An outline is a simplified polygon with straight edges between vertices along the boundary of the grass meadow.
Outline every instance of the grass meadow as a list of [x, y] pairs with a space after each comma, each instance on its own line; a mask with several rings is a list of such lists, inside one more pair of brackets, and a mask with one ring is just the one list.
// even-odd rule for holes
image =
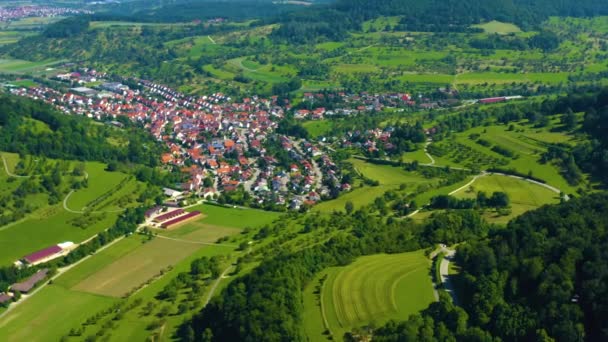
[[[91, 215], [96, 217], [95, 221], [84, 228], [73, 226], [71, 222], [83, 214], [66, 211], [63, 206], [63, 202], [48, 206], [47, 196], [40, 194], [28, 197], [28, 202], [36, 204], [39, 208], [19, 221], [0, 227], [0, 265], [7, 265], [26, 255], [36, 251], [64, 241], [81, 242], [101, 231], [110, 227], [115, 221], [122, 207], [134, 205], [137, 193], [142, 189], [135, 180], [129, 180], [121, 189], [111, 194], [94, 209], [99, 211]], [[79, 211], [90, 202], [100, 197], [119, 184], [127, 176], [121, 173], [104, 171], [104, 164], [93, 162], [86, 162], [85, 169], [89, 175], [88, 187], [77, 190], [65, 201], [67, 206], [71, 210]], [[10, 171], [14, 169], [19, 160], [19, 155], [4, 153]], [[3, 165], [0, 168], [0, 183], [10, 189], [17, 186], [18, 182], [8, 183]], [[32, 170], [32, 174], [36, 174], [36, 170]], [[125, 205], [119, 207], [119, 203]]]
[[[332, 267], [321, 273], [327, 276], [325, 281], [320, 287], [320, 295], [320, 300], [305, 300], [305, 310], [311, 314], [304, 316], [305, 329], [311, 339], [321, 338], [319, 328], [325, 324], [319, 324], [319, 317], [328, 324], [332, 335], [336, 338], [340, 338], [347, 331], [372, 323], [378, 326], [391, 319], [401, 319], [417, 312], [425, 308], [434, 300], [431, 279], [429, 273], [431, 262], [421, 251], [389, 255], [384, 254], [362, 257], [346, 267]], [[305, 297], [311, 298], [310, 287], [317, 285], [319, 281], [311, 283], [305, 291]]]
[[510, 198], [511, 214], [502, 216], [491, 210], [486, 210], [483, 215], [489, 222], [501, 224], [506, 224], [512, 219], [530, 210], [534, 210], [545, 204], [554, 204], [559, 203], [559, 194], [536, 184], [522, 180], [510, 177], [497, 175], [491, 175], [478, 178], [470, 187], [460, 190], [452, 195], [458, 198], [475, 198], [478, 192], [482, 191], [486, 193], [490, 196], [493, 192], [506, 192]]

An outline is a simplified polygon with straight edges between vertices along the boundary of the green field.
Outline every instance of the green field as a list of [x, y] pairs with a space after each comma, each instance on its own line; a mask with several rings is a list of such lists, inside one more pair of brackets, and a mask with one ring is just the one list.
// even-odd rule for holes
[[311, 137], [315, 138], [320, 136], [324, 136], [328, 134], [331, 130], [333, 126], [332, 121], [328, 120], [317, 120], [313, 121], [307, 121], [302, 124], [305, 129], [307, 130]]
[[339, 211], [344, 209], [346, 202], [351, 201], [356, 209], [360, 207], [371, 203], [378, 197], [382, 195], [387, 191], [397, 189], [402, 185], [404, 185], [409, 188], [414, 188], [421, 184], [426, 184], [432, 181], [412, 172], [408, 172], [399, 167], [387, 165], [380, 165], [367, 162], [362, 160], [352, 158], [348, 160], [360, 174], [370, 179], [379, 181], [380, 185], [374, 186], [356, 187], [351, 191], [340, 196], [336, 199], [320, 203], [313, 208], [314, 211], [331, 212], [335, 210]]
[[[208, 204], [204, 204], [189, 208], [188, 211], [193, 211], [197, 210], [202, 212], [206, 217], [196, 222], [199, 222], [207, 225], [238, 228], [253, 227], [271, 223], [281, 215], [280, 213], [252, 209], [230, 208]], [[188, 227], [181, 227], [178, 231], [183, 230]]]
[[[62, 203], [49, 206], [45, 195], [38, 194], [34, 196], [28, 196], [28, 202], [37, 204], [38, 208], [22, 220], [0, 227], [0, 265], [5, 265], [35, 251], [64, 241], [81, 242], [101, 231], [110, 227], [115, 221], [117, 216], [124, 207], [132, 206], [136, 202], [137, 194], [143, 189], [135, 180], [128, 180], [120, 190], [115, 192], [94, 209], [100, 211], [90, 215], [96, 217], [95, 221], [83, 228], [72, 225], [73, 221], [81, 217], [82, 213], [65, 211]], [[65, 201], [69, 210], [80, 209], [92, 200], [98, 198], [112, 188], [120, 184], [121, 180], [125, 179], [126, 175], [118, 172], [106, 172], [104, 164], [93, 162], [85, 162], [85, 169], [89, 175], [88, 187], [77, 190]], [[19, 159], [17, 155], [2, 153], [7, 159], [9, 169], [13, 170]], [[15, 186], [19, 183], [6, 183], [4, 165], [0, 166], [0, 184], [10, 187]], [[32, 173], [37, 174], [35, 169]], [[119, 209], [118, 204], [122, 204]]]
[[74, 286], [72, 290], [93, 293], [113, 297], [121, 297], [142, 284], [156, 276], [162, 270], [177, 263], [201, 248], [201, 245], [190, 243], [159, 238], [156, 238], [113, 262], [85, 279]]
[[37, 72], [41, 72], [46, 68], [61, 62], [56, 60], [49, 60], [38, 62], [34, 62], [21, 60], [11, 59], [0, 59], [0, 72], [9, 73], [14, 73], [18, 74], [28, 72], [28, 73]]
[[516, 33], [521, 32], [521, 29], [515, 25], [510, 23], [505, 23], [498, 21], [494, 20], [483, 24], [473, 25], [473, 27], [483, 29], [487, 33], [500, 33], [498, 34]]
[[[512, 131], [508, 126], [500, 125], [477, 127], [455, 135], [451, 140], [434, 143], [443, 148], [447, 153], [439, 157], [462, 165], [466, 167], [483, 169], [497, 166], [506, 169], [514, 169], [523, 174], [531, 174], [544, 180], [550, 185], [554, 186], [567, 193], [574, 193], [577, 187], [571, 185], [561, 176], [559, 167], [549, 163], [543, 164], [539, 161], [542, 154], [546, 150], [549, 143], [562, 143], [575, 144], [576, 140], [574, 136], [561, 132], [553, 131], [557, 124], [553, 122], [549, 127], [541, 128], [534, 128], [526, 124], [513, 124]], [[508, 149], [516, 154], [515, 158], [506, 157], [491, 150], [493, 146], [499, 146]], [[474, 134], [479, 134], [479, 138], [483, 139], [489, 142], [492, 146], [482, 146], [469, 136]], [[443, 165], [439, 160], [437, 165]]]
[[459, 198], [475, 198], [479, 191], [485, 192], [489, 196], [494, 192], [503, 192], [507, 193], [510, 199], [511, 207], [511, 214], [503, 216], [499, 215], [493, 211], [486, 211], [483, 216], [489, 221], [495, 223], [506, 224], [512, 219], [530, 210], [533, 210], [543, 205], [559, 203], [559, 194], [541, 186], [533, 183], [511, 177], [496, 175], [491, 175], [478, 178], [470, 187], [460, 190], [452, 195]]
[[[280, 215], [253, 210], [232, 209], [208, 205], [203, 205], [192, 209], [204, 210], [207, 216], [198, 221], [190, 223], [169, 232], [163, 232], [168, 238], [157, 237], [151, 241], [143, 243], [147, 238], [140, 236], [128, 237], [97, 253], [56, 279], [53, 285], [44, 288], [32, 298], [24, 302], [12, 312], [0, 318], [0, 335], [6, 336], [9, 341], [39, 341], [58, 340], [72, 329], [85, 328], [79, 339], [107, 330], [102, 327], [112, 321], [111, 333], [104, 337], [111, 341], [146, 340], [152, 333], [148, 326], [158, 320], [160, 307], [168, 305], [155, 299], [156, 294], [180, 272], [188, 270], [193, 259], [205, 256], [228, 255], [237, 249], [228, 245], [210, 246], [203, 243], [216, 241], [220, 237], [238, 234], [242, 227], [268, 223]], [[125, 313], [121, 319], [113, 320], [113, 313], [91, 325], [82, 325], [90, 317], [119, 301], [116, 297], [146, 282], [152, 278], [156, 280], [135, 293], [125, 303], [133, 303], [136, 299], [156, 303], [155, 313], [151, 315], [141, 315], [141, 307]], [[163, 318], [163, 325], [157, 332], [161, 341], [170, 341], [177, 327], [187, 317], [183, 314], [173, 313]], [[188, 303], [193, 313], [200, 309], [202, 302], [188, 300], [187, 294], [179, 294], [179, 300]], [[220, 281], [217, 291], [221, 290], [231, 278], [229, 277]], [[46, 327], [41, 331], [31, 330], [32, 324]], [[56, 303], [68, 303], [71, 307], [67, 310]], [[210, 224], [221, 223], [234, 226], [223, 227], [215, 226]], [[164, 276], [157, 278], [161, 269], [165, 269]], [[205, 286], [203, 296], [207, 295], [209, 288]], [[42, 311], [45, 315], [37, 319], [37, 314]], [[47, 329], [46, 324], [56, 323], [53, 327]], [[172, 311], [176, 311], [175, 305], [171, 305]]]
[[[416, 252], [388, 255], [384, 254], [362, 257], [346, 267], [338, 267], [330, 268], [322, 273], [328, 277], [321, 287], [321, 306], [317, 305], [314, 300], [305, 302], [305, 309], [312, 314], [304, 317], [306, 330], [311, 340], [320, 339], [318, 317], [313, 314], [315, 310], [310, 306], [316, 306], [316, 315], [322, 316], [323, 311], [333, 337], [339, 338], [346, 332], [372, 323], [378, 326], [391, 319], [399, 319], [415, 313], [425, 308], [434, 300], [431, 280], [429, 273], [431, 263], [421, 250]], [[305, 292], [318, 283], [313, 282]]]
[[60, 285], [48, 285], [34, 296], [21, 304], [8, 314], [0, 319], [0, 336], [3, 336], [3, 340], [8, 342], [35, 341], [59, 341], [62, 336], [67, 334], [69, 330], [77, 326], [73, 322], [84, 322], [91, 314], [109, 307], [118, 300], [112, 298], [85, 293], [72, 291]]

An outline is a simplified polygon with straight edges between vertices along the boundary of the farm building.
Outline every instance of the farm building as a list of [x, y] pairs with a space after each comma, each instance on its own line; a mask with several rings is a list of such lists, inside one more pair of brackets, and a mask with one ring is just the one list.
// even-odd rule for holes
[[3, 294], [0, 294], [0, 305], [4, 304], [4, 303], [12, 301], [12, 297], [9, 295], [5, 293], [1, 293]]
[[163, 222], [161, 225], [162, 228], [167, 229], [173, 228], [178, 225], [186, 222], [196, 218], [202, 214], [198, 211], [193, 211], [168, 221]]
[[161, 223], [168, 220], [173, 219], [179, 216], [184, 214], [186, 212], [182, 209], [177, 209], [160, 215], [155, 217], [153, 220], [155, 221], [153, 222]]
[[487, 104], [494, 103], [503, 102], [507, 100], [505, 97], [496, 97], [492, 98], [488, 98], [480, 99], [478, 102], [482, 104]]
[[26, 281], [19, 283], [13, 284], [11, 287], [11, 291], [18, 291], [22, 293], [27, 293], [32, 290], [35, 286], [37, 284], [44, 279], [47, 275], [49, 270], [47, 269], [42, 269], [30, 277]]
[[145, 218], [148, 219], [155, 215], [156, 215], [161, 212], [162, 208], [163, 207], [157, 206], [154, 207], [149, 209], [145, 212]]
[[164, 188], [162, 192], [166, 195], [165, 196], [175, 199], [179, 198], [183, 193], [179, 191], [168, 188]]
[[64, 242], [35, 252], [24, 257], [19, 261], [23, 264], [30, 266], [37, 265], [66, 255], [70, 252], [74, 245], [74, 243], [70, 242]]

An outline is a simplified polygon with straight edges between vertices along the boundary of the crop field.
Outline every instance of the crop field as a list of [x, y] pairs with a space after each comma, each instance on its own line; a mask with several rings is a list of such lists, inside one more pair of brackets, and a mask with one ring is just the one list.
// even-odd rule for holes
[[[325, 319], [333, 336], [340, 337], [346, 331], [372, 323], [380, 325], [391, 319], [397, 319], [409, 316], [425, 308], [434, 300], [431, 279], [429, 275], [430, 263], [429, 259], [425, 257], [422, 251], [389, 255], [384, 254], [362, 257], [346, 267], [334, 267], [323, 272], [328, 276], [320, 291], [321, 307], [317, 307], [317, 315], [321, 314], [321, 308], [325, 315]], [[305, 303], [305, 305], [316, 305], [314, 301]]]
[[[205, 204], [189, 209], [205, 211], [206, 217], [169, 232], [158, 231], [161, 235], [148, 242], [145, 236], [133, 236], [125, 238], [106, 249], [100, 251], [56, 279], [53, 285], [45, 287], [33, 298], [24, 303], [12, 313], [0, 319], [0, 334], [7, 335], [9, 341], [29, 340], [34, 341], [58, 340], [72, 329], [84, 329], [81, 336], [73, 339], [82, 339], [87, 336], [99, 334], [109, 322], [113, 322], [111, 332], [105, 336], [109, 341], [146, 340], [152, 333], [149, 326], [158, 320], [160, 308], [168, 305], [154, 298], [179, 272], [188, 270], [192, 261], [203, 256], [224, 256], [235, 252], [236, 247], [227, 244], [219, 246], [204, 245], [205, 242], [214, 242], [220, 237], [238, 234], [243, 227], [260, 225], [273, 221], [279, 214], [254, 210], [234, 209]], [[158, 338], [162, 341], [170, 341], [177, 328], [190, 313], [200, 310], [203, 302], [189, 300], [188, 293], [180, 293], [177, 300], [188, 303], [192, 311], [185, 314], [176, 313], [175, 305], [171, 305], [173, 313], [163, 318]], [[142, 314], [142, 306], [124, 313], [124, 317], [113, 319], [113, 314], [86, 325], [82, 324], [96, 314], [117, 303], [132, 303], [137, 300], [151, 302], [155, 308], [153, 314]], [[122, 301], [116, 298], [158, 275], [161, 269], [165, 270], [164, 275]], [[32, 323], [39, 326], [60, 322], [51, 329], [35, 332], [30, 329]], [[220, 280], [216, 294], [230, 281], [231, 277]], [[71, 305], [68, 311], [60, 305], [48, 305], [58, 300]], [[202, 296], [206, 296], [211, 286], [204, 285]], [[43, 306], [45, 315], [39, 319], [34, 318], [41, 310]], [[224, 263], [222, 270], [229, 265]], [[226, 226], [215, 226], [222, 223]]]
[[130, 253], [103, 268], [74, 286], [73, 290], [103, 295], [113, 297], [121, 297], [158, 274], [164, 269], [175, 264], [186, 257], [198, 250], [201, 246], [197, 244], [158, 238], [144, 244]]
[[511, 204], [511, 214], [503, 216], [501, 216], [493, 212], [486, 211], [483, 216], [491, 222], [505, 224], [515, 217], [546, 204], [554, 204], [559, 202], [559, 194], [541, 186], [530, 182], [506, 176], [493, 175], [478, 178], [470, 187], [452, 194], [456, 197], [461, 198], [475, 198], [478, 191], [483, 191], [489, 196], [494, 192], [504, 192], [508, 194]]

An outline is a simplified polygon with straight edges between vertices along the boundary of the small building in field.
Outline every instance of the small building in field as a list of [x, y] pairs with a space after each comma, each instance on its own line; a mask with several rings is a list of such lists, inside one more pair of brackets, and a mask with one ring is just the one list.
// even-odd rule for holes
[[42, 269], [33, 275], [23, 282], [18, 283], [11, 285], [10, 289], [14, 292], [18, 291], [22, 293], [27, 293], [31, 291], [39, 282], [46, 278], [49, 271], [48, 269]]
[[1, 305], [8, 302], [12, 301], [12, 296], [8, 295], [10, 294], [3, 293], [1, 294], [0, 295], [0, 305]]

